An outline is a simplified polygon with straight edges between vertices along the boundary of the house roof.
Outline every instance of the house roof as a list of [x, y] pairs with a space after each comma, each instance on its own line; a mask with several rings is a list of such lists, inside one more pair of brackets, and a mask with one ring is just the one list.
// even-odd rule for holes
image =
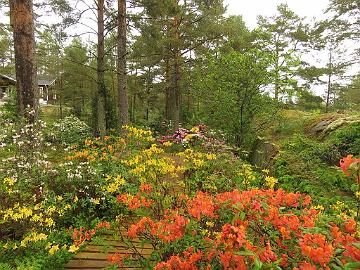
[[14, 85], [16, 84], [16, 80], [9, 76], [2, 74], [0, 74], [0, 86], [5, 86]]
[[[0, 87], [3, 86], [5, 86], [16, 85], [16, 81], [15, 76], [11, 75], [0, 74]], [[44, 76], [38, 75], [38, 86], [51, 86], [56, 80], [56, 78], [52, 78]]]

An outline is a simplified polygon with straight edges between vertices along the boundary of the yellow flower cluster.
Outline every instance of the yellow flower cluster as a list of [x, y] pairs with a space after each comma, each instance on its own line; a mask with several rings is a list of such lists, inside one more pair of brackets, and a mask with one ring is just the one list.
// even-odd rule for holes
[[320, 205], [315, 205], [317, 206], [313, 206], [312, 209], [322, 212], [325, 210], [324, 206]]
[[162, 144], [162, 145], [166, 147], [170, 147], [174, 144], [172, 142], [168, 141], [167, 141]]
[[238, 171], [238, 176], [242, 177], [243, 179], [243, 183], [246, 187], [253, 183], [256, 179], [256, 176], [255, 176], [252, 168], [251, 165], [247, 164], [242, 164], [242, 165], [239, 172]]
[[118, 175], [114, 178], [110, 176], [108, 176], [104, 179], [109, 182], [111, 182], [103, 189], [110, 193], [113, 193], [118, 191], [120, 190], [118, 189], [126, 183], [126, 181], [122, 176]]
[[278, 180], [274, 177], [270, 176], [266, 176], [265, 179], [266, 186], [271, 189], [274, 189], [276, 183], [278, 183]]
[[154, 155], [155, 154], [160, 154], [164, 153], [164, 150], [160, 148], [158, 148], [156, 144], [152, 144], [150, 148], [148, 149], [146, 149], [142, 152], [149, 157]]
[[344, 202], [338, 201], [335, 204], [331, 205], [331, 208], [336, 212], [337, 216], [341, 218], [342, 219], [350, 219], [350, 218], [354, 219], [357, 215], [356, 211], [348, 208], [348, 207]]
[[71, 205], [63, 201], [63, 197], [57, 195], [56, 200], [59, 204], [57, 205], [46, 206], [45, 201], [44, 201], [33, 206], [22, 206], [18, 203], [14, 204], [12, 208], [8, 208], [0, 211], [0, 222], [10, 222], [14, 221], [17, 222], [25, 220], [32, 222], [40, 226], [46, 227], [50, 228], [55, 226], [55, 222], [53, 218], [54, 215], [63, 216], [67, 210], [71, 209]]
[[183, 152], [181, 152], [177, 154], [179, 156], [183, 158], [185, 162], [189, 162], [189, 165], [194, 168], [197, 169], [199, 169], [206, 165], [206, 161], [216, 160], [216, 155], [211, 153], [205, 153], [197, 152], [192, 149], [187, 149]]
[[6, 193], [11, 194], [14, 192], [13, 189], [13, 187], [16, 182], [16, 180], [12, 178], [7, 177], [3, 179], [4, 189]]
[[128, 138], [133, 138], [137, 140], [138, 141], [152, 142], [156, 140], [155, 139], [154, 137], [153, 139], [152, 132], [148, 130], [139, 129], [134, 127], [131, 127], [126, 125], [122, 127], [124, 128], [123, 129], [127, 131], [127, 134], [126, 134]]
[[43, 233], [32, 232], [29, 236], [26, 236], [21, 242], [21, 247], [25, 247], [31, 242], [35, 242], [42, 241], [47, 239], [47, 235]]

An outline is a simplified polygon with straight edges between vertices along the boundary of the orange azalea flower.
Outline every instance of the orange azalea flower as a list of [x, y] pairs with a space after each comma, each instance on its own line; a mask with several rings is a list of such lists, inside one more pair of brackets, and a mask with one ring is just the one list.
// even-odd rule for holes
[[111, 264], [116, 264], [120, 267], [124, 266], [123, 265], [123, 258], [121, 254], [117, 253], [110, 255], [107, 257], [107, 259]]
[[360, 162], [360, 158], [353, 158], [353, 156], [352, 155], [348, 155], [347, 157], [341, 159], [339, 164], [341, 168], [345, 174], [345, 175], [350, 176], [351, 174], [348, 170], [349, 166], [354, 163], [358, 163]]
[[103, 228], [110, 229], [110, 223], [106, 221], [102, 221], [104, 222], [100, 222], [97, 226], [98, 230], [99, 229]]
[[195, 218], [199, 220], [201, 219], [201, 215], [214, 218], [215, 216], [214, 212], [215, 210], [213, 199], [213, 197], [209, 194], [202, 192], [197, 192], [196, 196], [190, 201], [188, 203], [188, 212]]
[[306, 256], [316, 263], [318, 263], [322, 265], [325, 265], [329, 263], [333, 255], [334, 248], [331, 244], [327, 242], [325, 235], [319, 234], [305, 234], [302, 239], [301, 239], [299, 244], [301, 248], [302, 252], [302, 254]]
[[344, 225], [344, 228], [346, 232], [351, 233], [351, 234], [356, 232], [357, 231], [357, 227], [356, 229], [357, 224], [355, 220], [353, 219], [349, 219], [351, 220], [347, 220]]

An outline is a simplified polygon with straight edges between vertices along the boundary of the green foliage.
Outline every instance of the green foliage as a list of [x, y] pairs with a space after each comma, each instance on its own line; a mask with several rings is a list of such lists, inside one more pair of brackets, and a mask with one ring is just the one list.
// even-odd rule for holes
[[50, 125], [45, 132], [46, 132], [46, 136], [48, 141], [56, 143], [63, 143], [67, 145], [78, 143], [83, 141], [90, 136], [91, 132], [90, 131], [90, 127], [85, 123], [80, 120], [74, 116], [69, 116], [57, 122]]
[[279, 186], [287, 190], [294, 190], [308, 193], [313, 196], [315, 200], [319, 203], [327, 204], [336, 200], [340, 197], [346, 195], [351, 200], [352, 194], [350, 193], [352, 181], [346, 177], [339, 169], [333, 166], [338, 163], [342, 156], [339, 152], [338, 149], [328, 142], [324, 143], [305, 137], [301, 135], [297, 135], [288, 140], [283, 144], [283, 148], [275, 158], [273, 171], [279, 179]]
[[330, 141], [340, 154], [343, 157], [348, 155], [351, 154], [355, 156], [360, 155], [360, 122], [356, 123], [354, 123], [348, 124], [343, 127], [338, 129], [330, 134], [329, 139]]
[[239, 146], [243, 146], [249, 139], [250, 134], [253, 134], [255, 126], [255, 119], [267, 110], [270, 115], [272, 107], [267, 105], [271, 104], [271, 99], [263, 94], [262, 86], [268, 82], [269, 75], [266, 69], [269, 63], [268, 55], [256, 50], [244, 53], [241, 53], [233, 51], [227, 54], [221, 55], [218, 59], [214, 58], [209, 58], [208, 68], [204, 70], [203, 67], [199, 67], [197, 82], [198, 95], [202, 97], [199, 101], [199, 120], [212, 127], [224, 131], [229, 141]]

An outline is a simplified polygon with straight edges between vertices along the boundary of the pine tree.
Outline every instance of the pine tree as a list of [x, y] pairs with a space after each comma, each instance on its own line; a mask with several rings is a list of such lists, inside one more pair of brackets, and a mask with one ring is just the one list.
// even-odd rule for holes
[[33, 4], [32, 0], [10, 0], [10, 17], [12, 28], [13, 28], [15, 56], [16, 70], [16, 83], [18, 104], [19, 114], [25, 116], [30, 122], [34, 122], [38, 117], [38, 92], [35, 50], [34, 23]]

